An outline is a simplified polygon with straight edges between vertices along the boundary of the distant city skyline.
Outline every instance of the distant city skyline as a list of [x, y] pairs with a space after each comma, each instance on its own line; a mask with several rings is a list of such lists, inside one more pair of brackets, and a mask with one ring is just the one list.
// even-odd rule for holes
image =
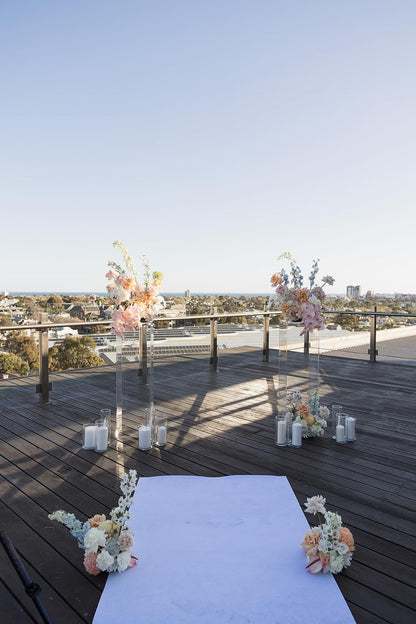
[[104, 292], [108, 259], [121, 260], [111, 242], [121, 240], [137, 261], [146, 252], [153, 268], [163, 272], [165, 292], [271, 292], [270, 275], [283, 267], [277, 256], [290, 250], [307, 278], [314, 258], [320, 258], [320, 277], [330, 274], [337, 281], [326, 293], [345, 293], [347, 285], [360, 284], [363, 293], [416, 292], [413, 263], [409, 262], [416, 229], [416, 82], [413, 75], [416, 62], [416, 3], [411, 0], [353, 0], [348, 3], [270, 0], [229, 0], [157, 2], [75, 0], [65, 3], [44, 0], [34, 3], [7, 2], [0, 5], [1, 98], [0, 201], [2, 224], [0, 236], [0, 290], [56, 292], [69, 291]]

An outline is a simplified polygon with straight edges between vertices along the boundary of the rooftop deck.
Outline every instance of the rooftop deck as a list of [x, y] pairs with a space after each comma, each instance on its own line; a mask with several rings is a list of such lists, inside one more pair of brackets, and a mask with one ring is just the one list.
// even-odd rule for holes
[[[41, 597], [53, 621], [59, 624], [91, 622], [107, 576], [91, 577], [84, 572], [81, 552], [67, 529], [48, 519], [47, 514], [60, 508], [73, 512], [82, 519], [111, 509], [119, 498], [119, 474], [134, 467], [141, 477], [174, 474], [217, 476], [236, 474], [262, 474], [287, 475], [301, 506], [309, 495], [324, 494], [329, 509], [339, 512], [357, 540], [352, 566], [335, 578], [358, 624], [409, 624], [416, 621], [415, 527], [416, 487], [415, 367], [326, 356], [321, 357], [321, 402], [329, 406], [340, 402], [348, 413], [358, 418], [358, 440], [341, 446], [328, 437], [305, 441], [302, 449], [275, 447], [273, 431], [277, 400], [277, 361], [263, 363], [259, 349], [234, 349], [220, 355], [218, 373], [210, 372], [207, 357], [199, 353], [156, 363], [154, 379], [155, 403], [169, 415], [168, 446], [148, 452], [137, 451], [137, 424], [147, 400], [146, 389], [138, 383], [137, 371], [132, 368], [123, 375], [131, 398], [123, 423], [123, 443], [102, 455], [80, 449], [80, 424], [95, 420], [100, 407], [115, 407], [115, 369], [108, 367], [51, 375], [54, 388], [49, 405], [40, 405], [32, 381], [27, 378], [0, 382], [0, 515], [2, 527], [8, 532], [34, 580], [42, 586]], [[0, 548], [0, 594], [3, 624], [41, 622], [5, 554]], [[305, 384], [303, 355], [289, 353], [289, 367], [294, 388]], [[140, 556], [140, 536], [136, 536], [137, 552]]]

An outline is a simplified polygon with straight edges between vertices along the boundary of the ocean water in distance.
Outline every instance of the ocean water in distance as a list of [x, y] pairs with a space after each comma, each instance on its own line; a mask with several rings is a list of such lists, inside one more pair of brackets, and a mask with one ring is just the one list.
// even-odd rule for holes
[[[15, 291], [7, 293], [10, 297], [15, 296], [48, 296], [52, 294], [63, 296], [75, 296], [79, 295], [84, 296], [94, 295], [98, 297], [104, 297], [108, 296], [108, 293], [103, 291], [89, 292], [76, 291], [72, 292], [68, 291]], [[268, 297], [273, 293], [273, 289], [270, 289], [270, 292], [265, 293], [259, 292], [191, 292], [191, 296], [208, 297], [217, 297], [221, 296], [238, 297]], [[161, 292], [162, 296], [167, 297], [185, 297], [184, 292]], [[339, 297], [343, 298], [346, 294], [335, 293], [327, 294], [327, 299], [335, 298]]]
[[[88, 296], [93, 294], [100, 297], [108, 296], [108, 292], [85, 292], [47, 291], [17, 291], [9, 293], [9, 296], [47, 296], [53, 294], [63, 296], [78, 296], [76, 295]], [[191, 292], [191, 296], [205, 296], [207, 297], [216, 296], [249, 297], [257, 297], [259, 296], [266, 297], [270, 296], [271, 292], [267, 293], [246, 293], [218, 292], [217, 293], [211, 292], [207, 293], [201, 292]], [[161, 292], [162, 296], [169, 297], [185, 297], [184, 292]]]

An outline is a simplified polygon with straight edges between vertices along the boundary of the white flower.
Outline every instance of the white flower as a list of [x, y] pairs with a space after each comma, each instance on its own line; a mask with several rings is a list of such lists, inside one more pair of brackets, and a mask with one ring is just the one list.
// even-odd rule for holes
[[120, 553], [117, 557], [117, 568], [118, 572], [122, 572], [127, 569], [129, 565], [131, 560], [131, 556], [130, 552], [126, 551]]
[[97, 557], [96, 562], [97, 567], [103, 571], [107, 571], [109, 567], [113, 565], [114, 561], [114, 557], [108, 553], [109, 552], [105, 549], [101, 551]]
[[330, 558], [329, 571], [332, 573], [338, 573], [343, 569], [344, 565], [344, 558], [340, 555], [333, 553]]
[[329, 511], [325, 513], [325, 519], [329, 529], [336, 530], [337, 530], [341, 527], [342, 521], [342, 519], [340, 515], [334, 512]]
[[104, 547], [106, 543], [106, 537], [105, 532], [97, 528], [93, 527], [85, 534], [84, 539], [84, 545], [86, 554], [92, 553], [96, 553], [99, 546]]
[[349, 549], [348, 545], [343, 542], [337, 542], [336, 544], [335, 542], [334, 548], [337, 553], [341, 555], [345, 555], [348, 554], [349, 550]]
[[320, 495], [318, 495], [310, 498], [307, 498], [307, 502], [305, 504], [306, 509], [304, 510], [308, 513], [314, 513], [312, 514], [320, 513], [325, 514], [326, 510], [325, 507], [326, 499]]

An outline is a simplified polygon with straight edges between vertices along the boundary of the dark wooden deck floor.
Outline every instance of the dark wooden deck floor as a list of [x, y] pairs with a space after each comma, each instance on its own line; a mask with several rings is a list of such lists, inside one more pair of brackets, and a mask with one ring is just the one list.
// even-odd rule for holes
[[[8, 532], [34, 579], [42, 586], [41, 596], [55, 624], [91, 622], [106, 578], [89, 576], [83, 571], [81, 551], [66, 528], [48, 520], [47, 513], [62, 507], [83, 519], [99, 512], [108, 512], [118, 499], [119, 474], [134, 467], [140, 475], [185, 474], [216, 476], [236, 474], [286, 474], [302, 506], [307, 497], [318, 493], [325, 495], [329, 509], [338, 511], [353, 532], [357, 545], [352, 567], [335, 577], [359, 624], [381, 623], [408, 624], [416, 622], [415, 525], [416, 493], [416, 430], [415, 367], [381, 363], [376, 364], [339, 357], [321, 357], [321, 402], [329, 406], [337, 402], [358, 419], [358, 440], [347, 445], [338, 445], [329, 437], [305, 441], [301, 450], [274, 446], [273, 415], [276, 410], [277, 362], [263, 363], [258, 349], [221, 354], [219, 372], [211, 373], [204, 356], [192, 356], [159, 363], [155, 370], [155, 403], [169, 414], [169, 442], [163, 450], [137, 451], [137, 428], [140, 411], [134, 408], [146, 406], [146, 390], [139, 385], [136, 371], [125, 372], [129, 411], [124, 416], [123, 449], [112, 448], [102, 455], [80, 449], [80, 424], [96, 419], [99, 408], [115, 406], [115, 376], [112, 368], [55, 374], [50, 405], [40, 405], [33, 389], [33, 380], [11, 380], [0, 384], [0, 517], [2, 527]], [[0, 553], [1, 623], [23, 624], [40, 621], [2, 549]], [[289, 354], [291, 381], [301, 387], [305, 381], [302, 354]]]

